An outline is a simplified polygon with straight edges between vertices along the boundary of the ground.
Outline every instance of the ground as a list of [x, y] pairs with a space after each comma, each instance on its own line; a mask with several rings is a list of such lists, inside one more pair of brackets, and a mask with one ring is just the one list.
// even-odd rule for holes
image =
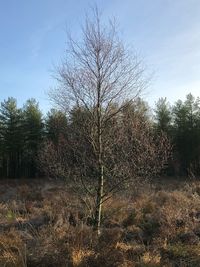
[[200, 181], [167, 177], [157, 179], [149, 184], [141, 185], [136, 188], [131, 187], [128, 191], [114, 195], [104, 206], [101, 234], [98, 238], [91, 226], [92, 220], [90, 212], [85, 205], [73, 191], [72, 187], [63, 182], [44, 179], [30, 180], [0, 180], [0, 266], [34, 267], [56, 267], [73, 266], [82, 267], [87, 266], [92, 267], [99, 266], [116, 267], [141, 266], [194, 267], [200, 266]]

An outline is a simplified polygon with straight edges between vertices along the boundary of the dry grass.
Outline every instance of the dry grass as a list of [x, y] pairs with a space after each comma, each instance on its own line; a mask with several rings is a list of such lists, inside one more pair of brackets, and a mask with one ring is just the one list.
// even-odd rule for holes
[[3, 235], [2, 233], [0, 236], [0, 266], [8, 266], [25, 267], [27, 266], [26, 257], [26, 245], [22, 240], [19, 235], [16, 231], [11, 231]]
[[[200, 182], [182, 183], [182, 186], [169, 186], [169, 181], [165, 190], [164, 185], [157, 187], [148, 187], [136, 195], [130, 191], [128, 195], [118, 194], [104, 204], [102, 234], [98, 239], [91, 227], [86, 224], [87, 219], [90, 215], [85, 207], [70, 190], [59, 184], [27, 184], [15, 185], [11, 184], [1, 185], [0, 202], [0, 266], [12, 267], [53, 267], [60, 266], [90, 267], [101, 266], [109, 267], [170, 266], [190, 267], [200, 266]], [[41, 217], [49, 219], [37, 227], [25, 223]], [[70, 225], [70, 215], [75, 223]]]

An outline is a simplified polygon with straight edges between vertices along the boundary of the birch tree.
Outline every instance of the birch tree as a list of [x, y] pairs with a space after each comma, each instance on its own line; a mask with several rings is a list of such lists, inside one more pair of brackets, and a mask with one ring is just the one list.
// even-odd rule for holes
[[[97, 169], [96, 179], [97, 183], [95, 200], [94, 223], [94, 227], [99, 233], [101, 222], [102, 204], [104, 201], [104, 188], [106, 181], [104, 173], [104, 165], [106, 140], [105, 129], [114, 118], [135, 98], [143, 91], [147, 83], [147, 79], [144, 76], [144, 69], [142, 63], [135, 54], [130, 53], [118, 36], [116, 24], [110, 21], [107, 25], [104, 25], [97, 9], [94, 9], [92, 19], [86, 18], [85, 23], [82, 28], [82, 37], [78, 40], [73, 39], [69, 33], [68, 38], [68, 46], [66, 52], [66, 56], [62, 64], [56, 69], [56, 76], [59, 86], [50, 92], [50, 98], [64, 113], [69, 113], [73, 107], [84, 107], [90, 115], [89, 131], [87, 131], [88, 139], [92, 145], [95, 157]], [[116, 105], [116, 109], [112, 107]]]

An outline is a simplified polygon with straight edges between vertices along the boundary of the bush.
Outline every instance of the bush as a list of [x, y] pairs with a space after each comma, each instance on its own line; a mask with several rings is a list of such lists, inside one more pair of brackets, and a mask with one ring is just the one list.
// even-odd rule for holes
[[174, 244], [176, 245], [170, 245], [166, 248], [161, 251], [161, 265], [164, 266], [174, 266], [186, 267], [184, 266], [191, 267], [196, 267], [200, 266], [200, 246], [193, 246], [178, 244]]
[[134, 225], [136, 221], [136, 211], [134, 210], [133, 209], [123, 221], [122, 224], [123, 227], [126, 227]]

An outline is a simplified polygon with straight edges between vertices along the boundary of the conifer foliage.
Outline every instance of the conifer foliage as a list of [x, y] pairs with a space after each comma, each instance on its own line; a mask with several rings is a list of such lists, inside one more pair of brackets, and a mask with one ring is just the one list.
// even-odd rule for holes
[[33, 98], [27, 101], [23, 108], [18, 108], [16, 99], [11, 97], [2, 102], [0, 106], [0, 149], [1, 147], [0, 156], [0, 176], [4, 178], [9, 178], [34, 177], [37, 171], [36, 164], [36, 158], [38, 149], [43, 137], [43, 131], [42, 114], [39, 109], [38, 103]]

